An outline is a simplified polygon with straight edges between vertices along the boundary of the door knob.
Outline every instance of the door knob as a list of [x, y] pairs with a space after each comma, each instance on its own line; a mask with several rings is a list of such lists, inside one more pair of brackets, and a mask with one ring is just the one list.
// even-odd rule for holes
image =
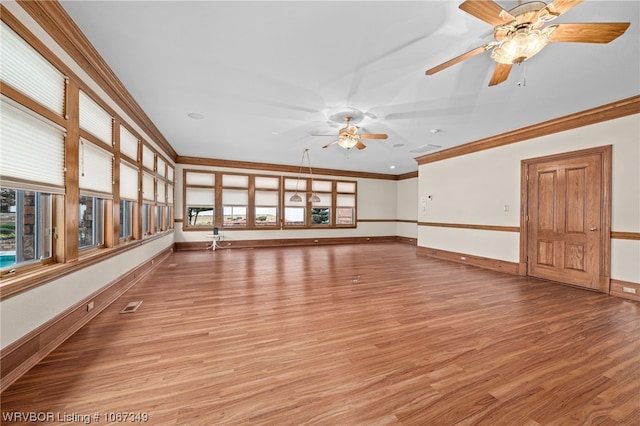
[[595, 227], [590, 227], [590, 229], [589, 227], [590, 231], [595, 231], [598, 229]]

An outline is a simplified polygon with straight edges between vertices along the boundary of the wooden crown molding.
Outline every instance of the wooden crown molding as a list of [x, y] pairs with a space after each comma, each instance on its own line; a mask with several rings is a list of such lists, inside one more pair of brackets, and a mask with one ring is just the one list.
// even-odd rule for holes
[[552, 134], [597, 123], [640, 113], [640, 94], [632, 97], [580, 112], [547, 121], [519, 129], [511, 131], [433, 153], [416, 158], [418, 165], [422, 165], [481, 151]]
[[149, 118], [101, 56], [60, 4], [56, 1], [45, 1], [17, 0], [17, 2], [82, 68], [151, 138], [175, 161], [177, 154], [175, 150]]
[[[297, 174], [299, 171], [299, 166], [293, 166], [242, 161], [226, 160], [184, 156], [178, 156], [176, 160], [176, 164], [191, 165], [245, 169], [292, 173]], [[387, 180], [400, 180], [418, 176], [418, 172], [413, 172], [402, 175], [396, 175], [377, 173], [351, 171], [317, 168], [313, 167], [313, 175], [324, 175], [345, 177], [364, 178]]]

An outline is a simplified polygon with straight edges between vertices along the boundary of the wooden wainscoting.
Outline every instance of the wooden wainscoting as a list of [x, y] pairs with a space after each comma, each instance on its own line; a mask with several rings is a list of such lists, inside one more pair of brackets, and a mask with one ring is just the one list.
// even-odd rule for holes
[[453, 252], [435, 248], [419, 246], [417, 249], [417, 254], [423, 256], [436, 258], [475, 266], [487, 269], [504, 272], [511, 274], [518, 275], [519, 273], [519, 264], [496, 259], [482, 257], [463, 253]]
[[[640, 425], [638, 366], [640, 362], [640, 303], [544, 281], [416, 255], [415, 247], [403, 243], [366, 244], [238, 250], [177, 252], [49, 355], [1, 394], [3, 416], [22, 411], [63, 413], [98, 414], [102, 424], [116, 424], [116, 418], [105, 422], [107, 413], [131, 413], [151, 425], [316, 425], [575, 425], [579, 424]], [[121, 306], [132, 299], [145, 301], [135, 313], [119, 314]]]
[[[112, 303], [156, 267], [172, 253], [174, 247], [168, 247], [160, 252], [155, 256], [76, 304], [67, 310], [6, 347], [0, 352], [1, 392], [23, 374], [43, 359], [57, 347]], [[93, 309], [88, 310], [87, 305], [93, 301]]]
[[[256, 248], [279, 247], [309, 246], [322, 245], [355, 244], [394, 242], [403, 242], [416, 245], [417, 239], [415, 239], [393, 236], [372, 236], [370, 237], [345, 237], [323, 238], [302, 238], [280, 239], [263, 239], [253, 240], [231, 239], [224, 239], [218, 242], [218, 247], [223, 249], [240, 248]], [[175, 251], [204, 250], [211, 245], [211, 240], [206, 241], [186, 242], [175, 242]], [[236, 233], [234, 236], [240, 234]]]

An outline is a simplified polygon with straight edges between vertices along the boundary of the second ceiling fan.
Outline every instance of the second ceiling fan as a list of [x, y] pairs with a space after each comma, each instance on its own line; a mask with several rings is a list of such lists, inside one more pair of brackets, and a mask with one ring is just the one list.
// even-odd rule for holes
[[630, 22], [594, 23], [576, 23], [545, 25], [570, 9], [582, 2], [582, 0], [555, 0], [548, 4], [541, 1], [534, 1], [520, 4], [508, 12], [491, 0], [467, 0], [459, 5], [460, 9], [493, 26], [495, 40], [456, 57], [426, 71], [426, 75], [432, 75], [449, 67], [491, 49], [491, 57], [497, 64], [488, 86], [500, 84], [506, 80], [513, 65], [525, 61], [540, 51], [550, 42], [609, 43], [624, 33], [629, 26]]

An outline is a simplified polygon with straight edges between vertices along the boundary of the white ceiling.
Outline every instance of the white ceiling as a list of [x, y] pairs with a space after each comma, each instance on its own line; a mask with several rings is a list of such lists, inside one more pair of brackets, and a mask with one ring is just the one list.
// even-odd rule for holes
[[[313, 167], [391, 174], [401, 174], [417, 170], [415, 150], [431, 144], [444, 149], [640, 94], [640, 1], [585, 1], [553, 22], [632, 22], [626, 33], [609, 44], [554, 43], [513, 71], [507, 81], [499, 86], [487, 87], [494, 67], [488, 51], [434, 75], [425, 77], [425, 70], [492, 40], [492, 27], [457, 8], [460, 1], [60, 1], [63, 6], [179, 155], [298, 166], [304, 148], [309, 148]], [[388, 140], [365, 140], [368, 149], [347, 151], [337, 146], [321, 149], [334, 138], [311, 134], [336, 133], [341, 126], [329, 119], [344, 114], [346, 110], [361, 114], [361, 132], [388, 133]], [[517, 6], [517, 1], [496, 1], [507, 10]], [[203, 120], [189, 118], [188, 113], [202, 114]], [[525, 75], [526, 86], [517, 86]]]

